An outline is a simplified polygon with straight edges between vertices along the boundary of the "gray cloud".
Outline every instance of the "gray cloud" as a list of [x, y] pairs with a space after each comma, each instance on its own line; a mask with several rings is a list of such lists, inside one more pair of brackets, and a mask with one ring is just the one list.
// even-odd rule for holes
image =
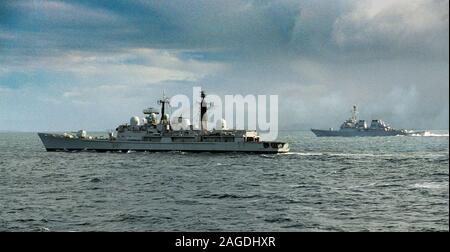
[[8, 13], [4, 27], [20, 36], [16, 37], [17, 48], [36, 48], [43, 50], [71, 49], [76, 50], [105, 50], [116, 51], [124, 48], [145, 47], [168, 49], [196, 50], [200, 51], [211, 50], [251, 57], [266, 56], [270, 58], [279, 53], [281, 57], [316, 56], [344, 57], [350, 53], [359, 52], [358, 56], [384, 57], [429, 56], [440, 56], [448, 54], [448, 16], [448, 1], [443, 0], [351, 1], [299, 1], [129, 1], [125, 3], [121, 1], [8, 1], [2, 9]]
[[358, 1], [351, 10], [337, 18], [333, 30], [333, 38], [338, 46], [349, 51], [370, 51], [371, 54], [386, 57], [406, 57], [423, 58], [430, 57], [448, 60], [448, 45], [449, 15], [448, 17], [449, 2], [440, 0], [424, 1], [420, 0], [410, 1], [399, 0], [401, 1]]
[[[448, 41], [448, 0], [344, 1], [293, 1], [265, 1], [84, 1], [75, 1], [7, 1], [0, 4], [0, 87], [0, 96], [10, 100], [35, 91], [40, 100], [33, 100], [45, 107], [45, 103], [57, 102], [64, 104], [80, 114], [88, 108], [76, 105], [78, 92], [90, 93], [86, 96], [96, 101], [98, 108], [89, 108], [94, 113], [107, 113], [115, 122], [127, 112], [149, 102], [159, 94], [158, 90], [165, 86], [168, 93], [188, 92], [192, 85], [202, 85], [213, 93], [226, 94], [240, 93], [279, 94], [283, 100], [280, 118], [284, 119], [283, 128], [335, 127], [347, 116], [350, 105], [357, 103], [361, 106], [361, 116], [383, 118], [400, 127], [448, 128]], [[128, 91], [120, 93], [136, 96], [134, 104], [126, 106], [116, 115], [107, 107], [118, 102], [129, 102], [129, 98], [118, 95], [101, 96], [98, 92], [125, 87]], [[1, 107], [13, 114], [19, 111], [5, 102]], [[12, 83], [28, 91], [22, 94], [11, 89]], [[42, 110], [50, 117], [57, 111], [47, 108]], [[23, 104], [33, 102], [30, 94], [26, 99], [18, 99]], [[103, 121], [99, 127], [111, 125], [114, 121]], [[145, 54], [146, 50], [154, 50], [155, 54]], [[58, 109], [57, 115], [64, 116], [62, 109]], [[151, 72], [157, 67], [160, 72]], [[27, 110], [19, 110], [26, 115]]]

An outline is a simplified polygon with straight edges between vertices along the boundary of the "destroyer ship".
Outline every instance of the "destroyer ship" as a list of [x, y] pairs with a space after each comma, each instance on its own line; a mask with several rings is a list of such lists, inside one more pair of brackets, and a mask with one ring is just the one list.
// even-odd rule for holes
[[157, 102], [161, 107], [160, 111], [150, 108], [142, 110], [145, 116], [143, 119], [136, 116], [131, 117], [129, 124], [119, 125], [116, 130], [103, 137], [90, 136], [83, 130], [73, 133], [54, 134], [50, 133], [38, 133], [41, 140], [47, 151], [80, 151], [84, 150], [101, 152], [156, 151], [208, 152], [238, 152], [261, 153], [284, 153], [289, 151], [289, 146], [287, 142], [267, 141], [261, 141], [259, 136], [256, 131], [248, 130], [230, 130], [226, 128], [226, 123], [223, 119], [218, 121], [218, 127], [212, 130], [207, 130], [207, 104], [205, 100], [206, 94], [201, 90], [200, 115], [200, 129], [196, 129], [189, 123], [189, 119], [184, 118], [181, 116], [177, 118], [176, 123], [171, 123], [168, 114], [166, 114], [166, 106], [169, 105], [169, 99], [164, 97]]
[[356, 104], [354, 105], [352, 111], [352, 116], [348, 119], [342, 123], [339, 130], [335, 130], [331, 129], [327, 130], [315, 129], [310, 129], [314, 134], [319, 137], [349, 137], [382, 136], [388, 136], [411, 135], [421, 135], [425, 134], [425, 131], [416, 131], [401, 129], [394, 129], [388, 124], [382, 120], [376, 119], [372, 120], [369, 127], [365, 120], [358, 120], [357, 115], [358, 113]]

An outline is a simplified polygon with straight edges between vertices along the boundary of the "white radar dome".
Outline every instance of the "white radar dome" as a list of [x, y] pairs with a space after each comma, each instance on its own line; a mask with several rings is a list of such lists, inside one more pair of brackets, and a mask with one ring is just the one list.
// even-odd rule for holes
[[172, 118], [172, 124], [171, 122], [172, 127], [176, 130], [187, 130], [189, 129], [191, 124], [189, 119], [188, 118], [184, 118], [180, 116], [181, 117]]
[[139, 126], [140, 124], [140, 118], [136, 116], [134, 116], [130, 118], [130, 125], [133, 126]]
[[227, 130], [227, 125], [225, 119], [220, 119], [216, 121], [216, 130]]
[[84, 130], [79, 130], [77, 133], [77, 137], [80, 138], [86, 138], [87, 136], [87, 132]]
[[187, 118], [183, 118], [182, 121], [182, 125], [183, 129], [189, 129], [191, 124], [189, 119]]

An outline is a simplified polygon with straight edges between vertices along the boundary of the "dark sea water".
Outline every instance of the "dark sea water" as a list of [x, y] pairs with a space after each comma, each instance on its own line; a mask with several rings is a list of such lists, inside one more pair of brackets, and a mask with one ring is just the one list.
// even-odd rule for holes
[[417, 137], [333, 138], [317, 138], [307, 131], [281, 132], [281, 139], [289, 141], [291, 145], [291, 153], [274, 155], [191, 153], [173, 152], [165, 153], [136, 153], [46, 152], [35, 133], [0, 133], [0, 231], [449, 231], [449, 144], [448, 131], [435, 132], [431, 136]]

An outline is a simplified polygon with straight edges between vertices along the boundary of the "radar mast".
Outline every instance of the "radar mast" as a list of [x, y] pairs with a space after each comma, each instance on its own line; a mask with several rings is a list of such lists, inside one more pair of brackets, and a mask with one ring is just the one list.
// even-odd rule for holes
[[200, 94], [201, 99], [200, 104], [200, 130], [203, 131], [207, 131], [207, 126], [208, 118], [207, 114], [208, 106], [210, 108], [215, 105], [211, 102], [207, 102], [206, 99], [205, 101], [206, 95], [204, 91], [201, 91]]
[[205, 101], [205, 99], [206, 95], [204, 91], [201, 91], [200, 96], [201, 96], [200, 109], [200, 126], [202, 131], [207, 129], [207, 115], [206, 117], [207, 109], [207, 105]]
[[358, 121], [357, 120], [357, 116], [358, 112], [357, 109], [357, 105], [355, 105], [357, 104], [353, 105], [352, 110], [352, 115], [351, 120], [354, 122]]
[[169, 99], [165, 97], [165, 94], [163, 90], [163, 95], [162, 99], [158, 100], [158, 104], [161, 105], [161, 115], [160, 124], [166, 123], [165, 122], [165, 120], [168, 120], [168, 118], [165, 118], [165, 105], [168, 104], [169, 106]]

